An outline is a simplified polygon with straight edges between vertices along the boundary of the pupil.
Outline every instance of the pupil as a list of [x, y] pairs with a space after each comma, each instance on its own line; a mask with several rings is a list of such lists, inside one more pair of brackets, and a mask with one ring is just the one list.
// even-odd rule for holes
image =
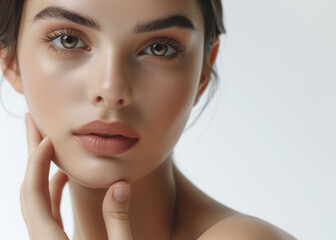
[[161, 44], [154, 44], [152, 48], [155, 54], [155, 55], [159, 55], [161, 56], [165, 54], [167, 50], [166, 47], [167, 49], [167, 47]]
[[162, 50], [162, 46], [157, 44], [154, 46], [154, 47], [156, 51], [160, 52]]
[[76, 42], [74, 37], [70, 36], [63, 36], [62, 38], [62, 42], [64, 46], [64, 47], [69, 48], [71, 48], [75, 46], [77, 42]]

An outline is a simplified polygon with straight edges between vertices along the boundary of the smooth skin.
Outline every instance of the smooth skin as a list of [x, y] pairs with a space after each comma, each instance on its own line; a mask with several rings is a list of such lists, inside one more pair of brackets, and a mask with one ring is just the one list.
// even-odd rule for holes
[[[172, 151], [183, 131], [191, 110], [206, 89], [210, 80], [203, 70], [204, 29], [201, 10], [194, 0], [101, 0], [97, 1], [85, 0], [78, 1], [60, 0], [27, 0], [23, 13], [18, 39], [18, 50], [17, 59], [5, 76], [14, 89], [25, 96], [29, 110], [27, 121], [28, 164], [21, 190], [21, 208], [31, 239], [68, 239], [63, 230], [60, 212], [60, 201], [64, 184], [69, 184], [74, 217], [74, 240], [134, 239], [139, 240], [209, 240], [213, 239], [244, 240], [293, 240], [291, 236], [278, 228], [257, 218], [245, 215], [214, 200], [195, 187], [176, 167], [172, 158]], [[98, 156], [85, 151], [74, 139], [72, 131], [83, 124], [96, 119], [107, 121], [122, 121], [139, 133], [141, 140], [130, 150], [116, 156]], [[70, 27], [86, 35], [82, 38], [91, 49], [77, 49], [75, 54], [59, 55], [47, 49], [51, 43], [42, 42], [43, 32], [49, 33], [61, 27]], [[56, 4], [81, 13], [95, 19], [101, 26], [100, 32], [67, 21], [56, 19], [32, 23], [35, 14], [50, 4]], [[132, 30], [136, 24], [172, 14], [182, 14], [191, 19], [198, 31], [174, 27], [154, 32], [135, 35]], [[159, 59], [146, 51], [155, 39], [169, 37], [185, 45], [185, 53], [172, 60]], [[216, 39], [208, 56], [210, 64], [214, 66], [220, 42]], [[51, 159], [60, 169], [48, 184], [49, 169]], [[1, 66], [3, 73], [6, 65], [2, 62]]]

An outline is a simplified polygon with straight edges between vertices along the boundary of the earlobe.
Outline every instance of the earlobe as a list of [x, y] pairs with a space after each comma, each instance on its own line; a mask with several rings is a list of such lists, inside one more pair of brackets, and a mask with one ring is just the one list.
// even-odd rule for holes
[[[194, 106], [197, 104], [202, 94], [203, 94], [207, 87], [209, 83], [211, 78], [211, 74], [207, 74], [205, 71], [205, 69], [203, 69], [199, 83], [198, 91], [193, 105]], [[217, 36], [213, 43], [211, 51], [207, 58], [207, 60], [210, 66], [213, 67], [216, 60], [220, 44], [219, 37]]]
[[9, 82], [16, 92], [21, 93], [19, 94], [24, 94], [21, 77], [17, 62], [16, 57], [10, 67], [9, 65], [9, 61], [5, 62], [5, 53], [4, 49], [0, 49], [1, 63], [0, 61], [1, 69], [2, 73], [5, 79]]

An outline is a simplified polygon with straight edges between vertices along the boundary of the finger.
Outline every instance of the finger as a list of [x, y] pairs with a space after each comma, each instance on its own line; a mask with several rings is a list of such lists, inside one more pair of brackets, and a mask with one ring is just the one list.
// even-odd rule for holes
[[127, 240], [131, 240], [132, 236], [130, 227], [129, 222], [129, 204], [130, 200], [131, 188], [127, 182], [122, 181], [114, 184], [109, 188], [104, 198], [102, 207], [105, 224], [107, 230], [108, 238], [109, 239]]
[[53, 153], [53, 144], [47, 136], [32, 154], [28, 161], [25, 177], [21, 187], [20, 199], [23, 211], [25, 222], [27, 226], [30, 238], [31, 239], [53, 239], [64, 240], [68, 238], [64, 231], [60, 227], [52, 216], [51, 202], [50, 198], [49, 189], [48, 178], [50, 166], [50, 159]]
[[68, 179], [67, 175], [60, 170], [57, 171], [57, 172], [52, 178], [49, 183], [49, 188], [51, 201], [52, 215], [62, 229], [63, 229], [63, 225], [61, 216], [60, 207], [61, 200], [62, 194], [63, 189]]
[[20, 199], [24, 216], [25, 222], [27, 226], [30, 238], [35, 240], [44, 239], [55, 239], [59, 240], [68, 239], [68, 238], [55, 219], [53, 219], [49, 189], [49, 178], [48, 180], [51, 158], [54, 152], [53, 144], [47, 136], [41, 141], [41, 136], [38, 130], [28, 114], [26, 123], [27, 127], [28, 155], [29, 154], [25, 176], [21, 188]]
[[35, 220], [30, 222], [36, 222], [35, 219], [40, 219], [52, 218], [52, 215], [49, 190], [48, 178], [50, 166], [50, 159], [53, 153], [53, 147], [50, 140], [47, 136], [41, 143], [41, 145], [33, 152], [28, 161], [25, 177], [22, 186], [22, 198], [24, 202], [25, 206], [25, 212], [30, 220], [34, 219]]
[[28, 157], [32, 156], [31, 155], [37, 148], [42, 139], [41, 135], [38, 130], [36, 126], [33, 121], [29, 112], [28, 111], [25, 115], [26, 132], [27, 136], [28, 152]]
[[25, 205], [23, 197], [23, 184], [21, 184], [20, 191], [20, 203], [22, 215], [26, 224], [28, 229], [32, 228], [31, 227], [29, 221], [28, 222], [26, 215], [27, 217]]
[[49, 179], [48, 179], [50, 167], [51, 158], [54, 151], [52, 143], [49, 137], [45, 137], [41, 142], [37, 149], [31, 155], [28, 160], [25, 178], [27, 185], [35, 191], [43, 191], [48, 190], [49, 184]]

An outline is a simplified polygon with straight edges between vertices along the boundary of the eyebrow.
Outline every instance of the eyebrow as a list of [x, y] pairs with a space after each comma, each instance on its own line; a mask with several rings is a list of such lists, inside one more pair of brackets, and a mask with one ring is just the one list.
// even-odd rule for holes
[[101, 28], [99, 24], [94, 20], [89, 17], [79, 14], [71, 10], [68, 10], [62, 7], [54, 6], [48, 6], [42, 10], [37, 14], [35, 16], [33, 20], [33, 24], [41, 20], [52, 18], [69, 20], [77, 24], [79, 24], [99, 31]]
[[190, 19], [183, 15], [181, 15], [175, 14], [177, 15], [172, 15], [162, 18], [161, 18], [151, 21], [137, 24], [137, 25], [134, 29], [134, 34], [138, 34], [148, 32], [156, 31], [173, 27], [190, 29], [191, 30], [196, 31], [196, 29], [194, 25]]
[[[93, 19], [87, 16], [82, 15], [73, 11], [62, 7], [56, 6], [48, 6], [35, 15], [34, 20], [33, 18], [33, 23], [43, 20], [52, 18], [61, 19], [65, 19], [73, 22], [80, 25], [99, 31], [102, 29], [99, 23]], [[151, 21], [138, 23], [135, 27], [133, 31], [134, 34], [137, 34], [156, 31], [173, 27], [189, 29], [195, 31], [197, 30], [194, 25], [190, 19], [183, 15], [179, 14], [176, 14], [165, 17], [157, 19]]]

